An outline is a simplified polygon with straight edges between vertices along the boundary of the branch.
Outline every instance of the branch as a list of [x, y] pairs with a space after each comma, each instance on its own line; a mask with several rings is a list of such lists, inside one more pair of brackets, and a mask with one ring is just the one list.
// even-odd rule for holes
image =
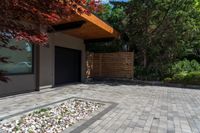
[[174, 4], [176, 0], [174, 0], [172, 4], [170, 4], [172, 5], [168, 7], [167, 11], [166, 11], [164, 16], [161, 21], [156, 28], [157, 29], [155, 29], [150, 33], [152, 34], [156, 33], [161, 26], [162, 26], [164, 22], [167, 17], [170, 10]]

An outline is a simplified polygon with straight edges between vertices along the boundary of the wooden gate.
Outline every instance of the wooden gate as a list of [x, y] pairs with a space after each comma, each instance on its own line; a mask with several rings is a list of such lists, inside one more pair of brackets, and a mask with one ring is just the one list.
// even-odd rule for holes
[[125, 78], [132, 79], [134, 74], [134, 53], [132, 52], [116, 52], [112, 53], [87, 53], [87, 67], [86, 74], [87, 78]]

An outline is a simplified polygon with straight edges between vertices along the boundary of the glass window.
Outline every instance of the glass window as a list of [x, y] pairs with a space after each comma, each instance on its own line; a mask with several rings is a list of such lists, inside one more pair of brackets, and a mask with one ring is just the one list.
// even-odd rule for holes
[[4, 63], [0, 62], [0, 70], [2, 70], [6, 73], [4, 74], [28, 74], [33, 73], [33, 63], [32, 65], [33, 59], [33, 46], [29, 43], [25, 41], [21, 41], [11, 40], [8, 45], [11, 46], [15, 46], [23, 50], [19, 51], [20, 50], [13, 50], [5, 48], [2, 48], [0, 45], [0, 56], [7, 57], [8, 57], [10, 62], [8, 63]]

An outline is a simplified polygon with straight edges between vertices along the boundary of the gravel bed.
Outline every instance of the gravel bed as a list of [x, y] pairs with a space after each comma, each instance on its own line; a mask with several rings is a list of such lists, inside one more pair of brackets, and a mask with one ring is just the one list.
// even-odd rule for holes
[[85, 118], [95, 111], [102, 107], [104, 104], [91, 101], [81, 100], [75, 99], [71, 99], [64, 102], [62, 103], [53, 107], [49, 107], [40, 109], [30, 113], [21, 117], [17, 120], [13, 120], [8, 122], [2, 123], [0, 123], [0, 129], [6, 132], [11, 133], [57, 133], [61, 132], [65, 129], [72, 125], [80, 120]]

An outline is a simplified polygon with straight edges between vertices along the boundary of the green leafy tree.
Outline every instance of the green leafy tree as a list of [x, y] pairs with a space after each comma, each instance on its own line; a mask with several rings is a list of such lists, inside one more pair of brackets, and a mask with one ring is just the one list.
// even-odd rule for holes
[[103, 12], [98, 12], [97, 16], [98, 15], [101, 18], [106, 21], [110, 24], [115, 28], [121, 31], [124, 29], [123, 20], [125, 17], [126, 16], [125, 11], [125, 7], [121, 5], [119, 5], [115, 6], [110, 4], [106, 4], [104, 5], [103, 6]]
[[[116, 29], [123, 35], [125, 27], [125, 24], [124, 26], [123, 21], [126, 15], [125, 12], [125, 7], [121, 5], [113, 6], [115, 5], [108, 4], [104, 4], [103, 6], [102, 4], [103, 11], [101, 12], [97, 12], [97, 16], [99, 17], [110, 24], [111, 25]], [[93, 52], [112, 52], [119, 51], [123, 50], [124, 44], [125, 44], [123, 40], [124, 39], [119, 39], [109, 42], [87, 44], [87, 50]]]
[[199, 57], [200, 31], [200, 26], [199, 24], [200, 20], [199, 1], [195, 0], [131, 0], [127, 5], [126, 32], [128, 33], [130, 40], [129, 44], [131, 51], [135, 51], [136, 57], [136, 63], [139, 67], [141, 74], [144, 69], [144, 76], [150, 75], [150, 77], [145, 79], [159, 79], [167, 75], [167, 68], [171, 63], [177, 59], [187, 55], [189, 52]]

